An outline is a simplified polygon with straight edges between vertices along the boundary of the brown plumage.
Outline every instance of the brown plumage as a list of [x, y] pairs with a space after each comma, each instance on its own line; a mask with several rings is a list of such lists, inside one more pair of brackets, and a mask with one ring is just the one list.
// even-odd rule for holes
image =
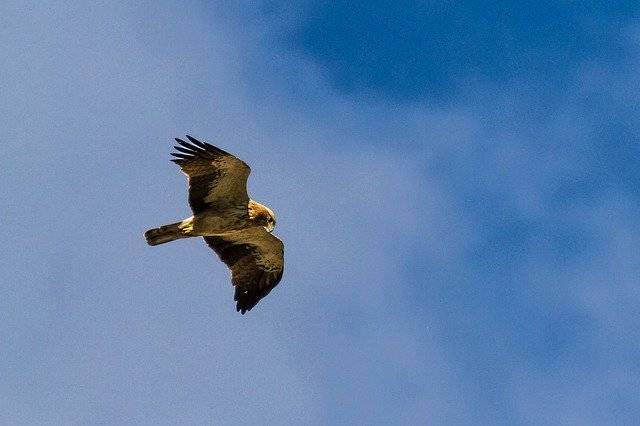
[[269, 208], [249, 198], [246, 187], [250, 169], [248, 165], [234, 156], [218, 148], [187, 135], [189, 142], [176, 138], [179, 145], [174, 147], [178, 152], [171, 154], [177, 158], [170, 160], [178, 164], [189, 179], [189, 203], [194, 214], [188, 219], [146, 231], [145, 237], [149, 245], [156, 245], [183, 238], [202, 236], [205, 241], [231, 270], [235, 293], [236, 309], [243, 314], [251, 309], [277, 285], [282, 277], [284, 265], [283, 242], [271, 234], [275, 226], [275, 215]]

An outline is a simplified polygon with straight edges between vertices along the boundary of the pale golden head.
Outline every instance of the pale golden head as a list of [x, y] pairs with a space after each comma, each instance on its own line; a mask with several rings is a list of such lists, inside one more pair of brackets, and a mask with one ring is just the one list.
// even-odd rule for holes
[[248, 204], [248, 210], [249, 218], [258, 225], [263, 226], [268, 232], [272, 232], [274, 230], [276, 223], [275, 216], [272, 210], [265, 206], [251, 199]]

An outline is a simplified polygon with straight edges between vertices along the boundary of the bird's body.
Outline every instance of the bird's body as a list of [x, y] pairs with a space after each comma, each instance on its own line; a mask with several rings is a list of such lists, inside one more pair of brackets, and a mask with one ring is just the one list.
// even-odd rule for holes
[[[162, 227], [150, 230], [145, 233], [145, 237], [150, 245], [157, 245], [169, 241], [159, 241], [155, 238], [160, 235], [165, 239], [172, 236], [178, 239], [190, 237], [207, 236], [218, 236], [234, 230], [241, 230], [253, 226], [261, 226], [249, 213], [249, 207], [230, 207], [222, 211], [205, 211], [176, 223], [162, 226]], [[250, 199], [250, 204], [260, 206], [261, 210], [267, 211], [268, 208]]]
[[246, 182], [250, 172], [249, 166], [234, 156], [211, 145], [187, 136], [191, 143], [176, 139], [179, 144], [174, 160], [189, 178], [189, 202], [194, 214], [184, 220], [147, 231], [145, 237], [149, 245], [157, 245], [179, 239], [193, 237], [204, 237], [205, 241], [232, 271], [232, 282], [236, 289], [237, 310], [244, 314], [273, 289], [281, 279], [283, 271], [284, 255], [282, 242], [271, 234], [275, 226], [275, 215], [271, 209], [249, 198], [246, 189]]

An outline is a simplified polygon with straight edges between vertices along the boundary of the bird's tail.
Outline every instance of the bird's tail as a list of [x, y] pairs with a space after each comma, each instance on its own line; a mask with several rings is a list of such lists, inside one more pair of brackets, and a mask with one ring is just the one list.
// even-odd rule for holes
[[169, 242], [175, 240], [188, 237], [188, 235], [185, 235], [179, 226], [183, 222], [177, 222], [172, 224], [164, 225], [158, 228], [151, 229], [145, 232], [145, 236], [146, 240], [149, 245], [153, 246]]

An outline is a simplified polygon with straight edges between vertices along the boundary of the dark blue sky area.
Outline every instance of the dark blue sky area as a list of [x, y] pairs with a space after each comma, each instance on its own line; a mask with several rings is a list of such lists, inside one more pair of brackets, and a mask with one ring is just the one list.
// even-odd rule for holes
[[616, 64], [625, 54], [627, 46], [620, 39], [619, 30], [638, 16], [638, 2], [559, 2], [555, 1], [497, 2], [392, 1], [364, 1], [312, 2], [302, 23], [296, 30], [294, 41], [296, 48], [320, 62], [337, 88], [347, 92], [382, 92], [386, 95], [402, 99], [445, 98], [460, 89], [460, 82], [467, 79], [498, 82], [517, 79], [524, 73], [529, 78], [541, 79], [551, 84], [559, 84], [585, 60], [596, 57]]

